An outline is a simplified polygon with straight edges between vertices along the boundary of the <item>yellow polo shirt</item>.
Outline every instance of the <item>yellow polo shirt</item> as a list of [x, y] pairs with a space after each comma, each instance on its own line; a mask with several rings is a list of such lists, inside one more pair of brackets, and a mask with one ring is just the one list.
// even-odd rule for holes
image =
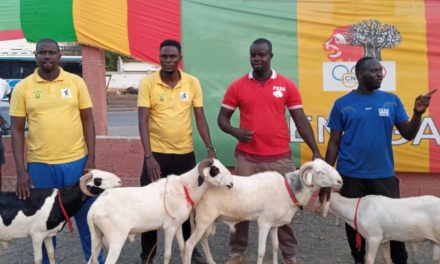
[[77, 160], [85, 156], [87, 151], [83, 134], [83, 129], [79, 110], [92, 107], [92, 105], [88, 90], [83, 80], [79, 76], [63, 71], [60, 67], [60, 75], [54, 80], [49, 82], [40, 77], [37, 70], [31, 75], [19, 82], [14, 88], [10, 104], [10, 115], [18, 117], [26, 117], [28, 124], [28, 162], [39, 162], [51, 164], [56, 164], [65, 163]]
[[150, 142], [152, 151], [161, 153], [176, 154], [185, 154], [193, 151], [191, 111], [193, 107], [203, 107], [202, 90], [198, 79], [180, 70], [181, 79], [175, 87], [171, 88], [162, 81], [159, 72], [154, 73], [146, 77], [142, 80], [139, 88], [138, 101], [138, 107], [144, 107], [149, 108], [149, 122]]

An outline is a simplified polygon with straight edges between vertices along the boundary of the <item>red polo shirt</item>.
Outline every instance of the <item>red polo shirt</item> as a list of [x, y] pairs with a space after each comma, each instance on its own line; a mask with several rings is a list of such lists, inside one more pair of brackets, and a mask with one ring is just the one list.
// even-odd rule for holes
[[240, 109], [240, 127], [254, 132], [253, 142], [247, 143], [238, 142], [237, 151], [253, 155], [264, 156], [274, 156], [290, 154], [290, 142], [288, 126], [285, 113], [286, 106], [289, 110], [303, 107], [301, 97], [298, 90], [293, 82], [272, 70], [272, 77], [263, 84], [254, 79], [251, 72], [245, 75], [232, 83], [226, 92], [221, 106], [231, 110]]

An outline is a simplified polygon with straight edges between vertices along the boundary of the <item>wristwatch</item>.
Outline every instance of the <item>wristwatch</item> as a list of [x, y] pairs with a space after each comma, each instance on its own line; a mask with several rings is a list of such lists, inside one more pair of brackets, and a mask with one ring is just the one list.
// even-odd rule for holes
[[207, 147], [207, 152], [213, 151], [215, 154], [216, 151], [214, 147]]

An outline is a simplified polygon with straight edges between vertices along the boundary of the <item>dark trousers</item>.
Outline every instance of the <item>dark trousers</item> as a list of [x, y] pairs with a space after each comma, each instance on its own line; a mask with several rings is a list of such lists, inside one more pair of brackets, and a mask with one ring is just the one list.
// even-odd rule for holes
[[[186, 154], [169, 154], [157, 153], [153, 152], [154, 157], [160, 165], [161, 173], [161, 178], [165, 178], [167, 176], [171, 174], [179, 175], [189, 171], [195, 167], [196, 163], [195, 156], [193, 152]], [[141, 258], [145, 259], [148, 258], [152, 260], [156, 256], [157, 240], [158, 236], [156, 230], [152, 231], [149, 231], [141, 234], [141, 245], [142, 249]], [[140, 178], [140, 183], [142, 187], [151, 183], [151, 181], [147, 173], [147, 168], [145, 160], [144, 160], [142, 172]], [[182, 226], [183, 236], [185, 241], [190, 237], [191, 233], [190, 220], [189, 222], [189, 218]]]
[[[381, 179], [361, 179], [342, 176], [344, 184], [341, 189], [341, 195], [350, 198], [357, 198], [369, 195], [381, 195], [393, 198], [400, 198], [399, 181], [396, 177], [393, 177]], [[364, 263], [365, 252], [365, 241], [362, 237], [362, 245], [359, 253], [356, 249], [355, 243], [356, 231], [350, 225], [345, 224], [347, 240], [351, 249], [351, 254], [356, 262]], [[408, 256], [403, 242], [394, 241], [390, 241], [391, 260], [396, 264], [406, 264]]]

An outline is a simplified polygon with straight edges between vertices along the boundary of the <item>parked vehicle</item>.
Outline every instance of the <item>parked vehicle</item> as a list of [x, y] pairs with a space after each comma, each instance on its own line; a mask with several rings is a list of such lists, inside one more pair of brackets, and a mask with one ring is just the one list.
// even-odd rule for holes
[[[6, 56], [0, 56], [0, 78], [4, 79], [8, 82], [10, 86], [12, 91], [15, 85], [21, 80], [25, 78], [34, 72], [36, 65], [35, 56], [31, 55], [10, 55]], [[65, 71], [76, 74], [82, 76], [82, 56], [62, 56], [60, 65]], [[2, 98], [2, 100], [7, 100], [7, 98]]]

